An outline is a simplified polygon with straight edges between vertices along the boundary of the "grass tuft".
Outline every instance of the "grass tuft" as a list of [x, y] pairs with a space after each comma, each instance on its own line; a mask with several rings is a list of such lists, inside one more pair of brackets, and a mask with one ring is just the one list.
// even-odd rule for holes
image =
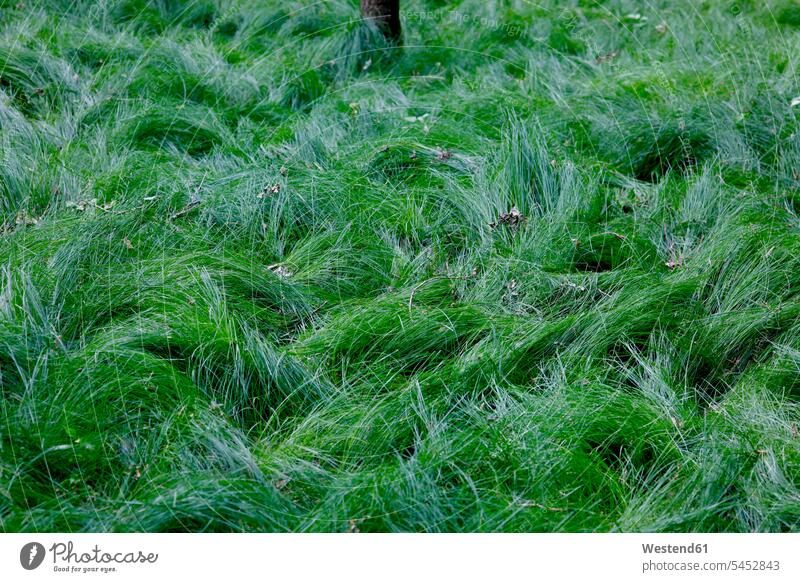
[[361, 21], [354, 2], [114, 0], [106, 3], [36, 0], [1, 4], [0, 34], [0, 531], [240, 531], [779, 532], [800, 530], [800, 247], [800, 147], [793, 57], [797, 52], [798, 3], [655, 1], [651, 3], [403, 1], [403, 44], [391, 45]]

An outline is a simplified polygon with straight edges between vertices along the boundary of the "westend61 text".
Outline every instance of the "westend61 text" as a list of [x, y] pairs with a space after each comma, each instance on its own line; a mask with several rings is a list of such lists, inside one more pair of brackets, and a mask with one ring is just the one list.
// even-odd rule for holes
[[698, 544], [678, 545], [664, 545], [642, 544], [643, 553], [648, 554], [653, 553], [660, 554], [664, 553], [669, 554], [708, 554], [708, 548], [707, 544]]

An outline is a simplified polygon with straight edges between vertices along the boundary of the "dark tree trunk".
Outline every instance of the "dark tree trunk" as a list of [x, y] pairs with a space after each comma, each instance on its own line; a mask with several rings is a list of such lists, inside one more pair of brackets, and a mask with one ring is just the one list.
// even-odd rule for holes
[[401, 29], [399, 5], [399, 0], [361, 0], [360, 5], [363, 18], [376, 27], [384, 36], [388, 40], [395, 43], [399, 42], [401, 38]]

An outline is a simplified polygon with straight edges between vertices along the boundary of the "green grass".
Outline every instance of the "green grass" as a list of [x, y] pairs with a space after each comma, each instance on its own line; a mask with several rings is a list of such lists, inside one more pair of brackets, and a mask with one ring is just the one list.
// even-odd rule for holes
[[565, 2], [403, 0], [404, 47], [390, 47], [359, 23], [357, 2], [42, 0], [0, 6], [0, 531], [800, 531], [800, 138], [798, 64], [800, 5], [795, 1], [579, 0]]

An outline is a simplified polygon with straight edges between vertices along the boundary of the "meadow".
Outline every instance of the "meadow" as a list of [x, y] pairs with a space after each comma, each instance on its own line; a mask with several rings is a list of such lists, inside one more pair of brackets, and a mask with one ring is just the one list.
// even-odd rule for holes
[[402, 0], [403, 45], [394, 47], [361, 21], [356, 1], [0, 0], [0, 531], [589, 532], [800, 532], [800, 82], [800, 3], [790, 0]]

